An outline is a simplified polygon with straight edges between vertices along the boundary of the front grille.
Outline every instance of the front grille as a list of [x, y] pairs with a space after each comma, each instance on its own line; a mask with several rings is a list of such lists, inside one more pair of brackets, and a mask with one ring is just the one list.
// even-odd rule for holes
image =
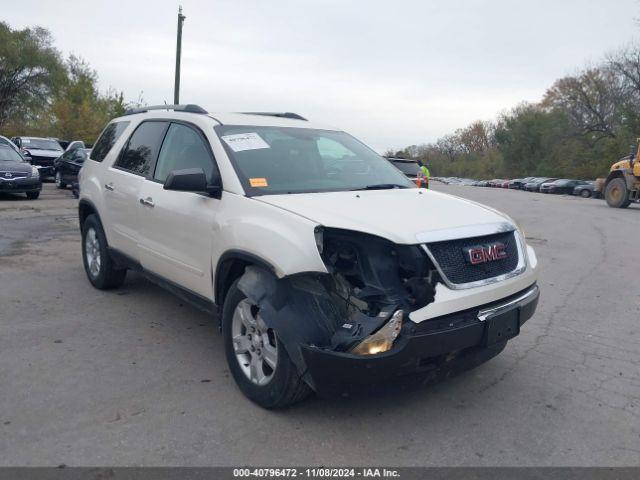
[[[519, 261], [519, 255], [514, 231], [477, 237], [452, 240], [430, 243], [426, 245], [447, 280], [454, 284], [462, 284], [490, 279], [513, 271], [517, 268]], [[463, 251], [465, 247], [494, 243], [499, 241], [505, 245], [505, 258], [475, 265], [468, 262]]]
[[[25, 178], [29, 175], [27, 173], [19, 172], [10, 172], [0, 171], [0, 179], [15, 180], [13, 179], [20, 178]], [[7, 177], [7, 175], [8, 174], [11, 176]]]

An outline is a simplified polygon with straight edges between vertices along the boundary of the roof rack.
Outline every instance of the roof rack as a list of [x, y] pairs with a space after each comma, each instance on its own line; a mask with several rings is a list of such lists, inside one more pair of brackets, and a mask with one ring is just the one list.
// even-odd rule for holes
[[307, 121], [307, 119], [298, 114], [290, 112], [284, 112], [280, 113], [276, 112], [242, 112], [240, 113], [251, 115], [273, 116], [274, 117], [293, 119]]
[[204, 109], [198, 105], [194, 104], [181, 104], [177, 105], [173, 104], [174, 105], [163, 105], [147, 106], [138, 108], [128, 109], [125, 111], [125, 115], [131, 115], [156, 110], [169, 110], [192, 113], [203, 114], [209, 113]]

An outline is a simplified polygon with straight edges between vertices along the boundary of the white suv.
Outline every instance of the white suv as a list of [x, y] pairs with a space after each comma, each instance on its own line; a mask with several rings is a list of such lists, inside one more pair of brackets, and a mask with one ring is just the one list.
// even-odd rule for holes
[[91, 283], [100, 290], [121, 286], [128, 269], [135, 270], [219, 318], [229, 367], [239, 387], [251, 400], [268, 409], [297, 402], [313, 390], [327, 395], [361, 389], [399, 377], [415, 382], [434, 381], [480, 363], [499, 353], [534, 313], [538, 299], [536, 255], [512, 220], [499, 212], [463, 199], [416, 187], [396, 167], [348, 134], [327, 126], [316, 125], [295, 114], [209, 114], [197, 105], [165, 106], [137, 109], [108, 123], [80, 172], [79, 212], [85, 270]]

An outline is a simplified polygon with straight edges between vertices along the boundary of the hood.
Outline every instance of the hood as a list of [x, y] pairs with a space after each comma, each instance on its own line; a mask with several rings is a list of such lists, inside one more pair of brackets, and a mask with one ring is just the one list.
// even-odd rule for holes
[[27, 151], [28, 151], [31, 156], [42, 157], [56, 158], [63, 154], [64, 152], [57, 150], [45, 150], [35, 149], [27, 147], [22, 147]]
[[0, 172], [25, 173], [29, 173], [32, 171], [32, 167], [30, 164], [23, 162], [4, 161], [0, 161]]
[[260, 196], [251, 198], [297, 214], [324, 226], [359, 231], [386, 238], [398, 244], [418, 244], [416, 235], [420, 233], [469, 226], [509, 221], [507, 217], [485, 206], [454, 196], [424, 189], [403, 189], [345, 192], [334, 192]]

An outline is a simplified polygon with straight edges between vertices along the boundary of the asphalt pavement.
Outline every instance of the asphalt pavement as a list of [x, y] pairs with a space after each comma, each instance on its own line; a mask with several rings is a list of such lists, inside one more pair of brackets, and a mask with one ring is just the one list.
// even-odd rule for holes
[[122, 290], [99, 292], [89, 285], [82, 267], [75, 201], [69, 191], [58, 191], [48, 183], [39, 201], [0, 197], [0, 465], [170, 465], [193, 466], [225, 465], [492, 466], [640, 466], [640, 204], [624, 210], [610, 209], [600, 200], [483, 188], [434, 185], [435, 190], [466, 197], [505, 211], [522, 226], [541, 263], [541, 297], [538, 311], [501, 355], [480, 367], [436, 386], [366, 398], [335, 400], [313, 398], [286, 410], [266, 412], [244, 398], [229, 375], [215, 321], [140, 277], [131, 274]]

